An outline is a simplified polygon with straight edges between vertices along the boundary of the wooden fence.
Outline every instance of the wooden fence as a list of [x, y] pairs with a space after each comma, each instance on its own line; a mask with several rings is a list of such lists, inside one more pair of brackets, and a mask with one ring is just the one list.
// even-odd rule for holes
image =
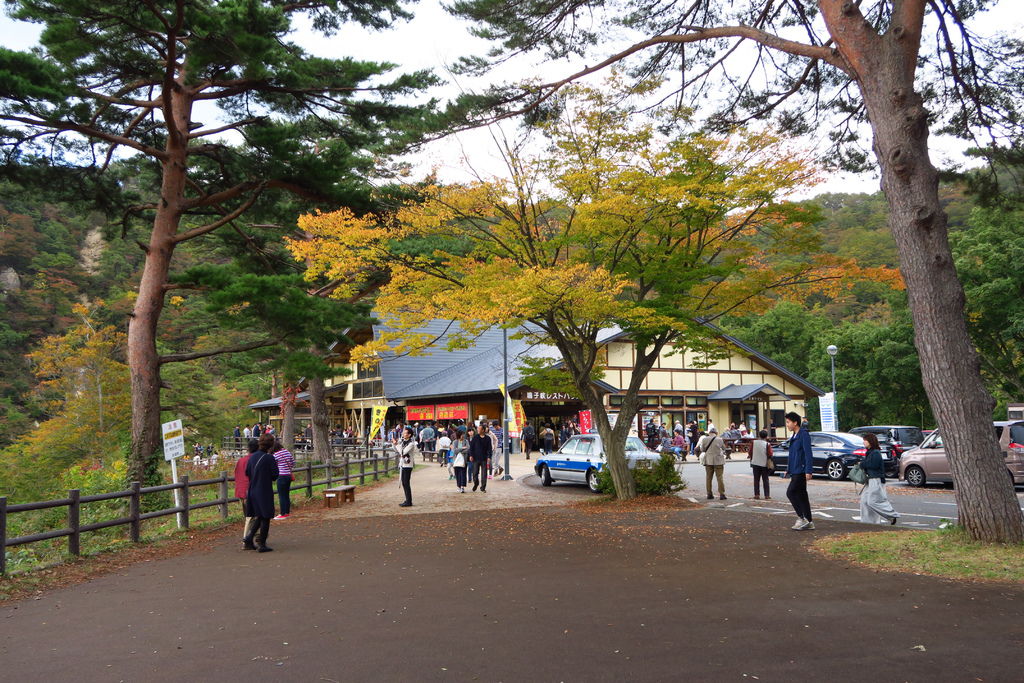
[[[81, 534], [117, 526], [128, 526], [128, 537], [133, 542], [140, 542], [142, 521], [181, 513], [183, 527], [188, 528], [190, 511], [219, 505], [221, 519], [228, 518], [228, 505], [240, 499], [229, 495], [228, 483], [235, 479], [223, 471], [219, 477], [192, 481], [186, 476], [181, 476], [181, 482], [143, 488], [139, 482], [132, 482], [128, 490], [83, 496], [79, 490], [70, 490], [66, 498], [47, 501], [7, 505], [7, 497], [0, 497], [0, 575], [6, 574], [6, 548], [58, 538], [66, 537], [68, 551], [71, 555], [80, 556]], [[342, 461], [317, 464], [307, 462], [294, 468], [292, 490], [297, 491], [304, 489], [307, 497], [312, 497], [314, 487], [324, 485], [329, 487], [336, 483], [348, 484], [357, 479], [363, 485], [368, 477], [376, 481], [382, 476], [398, 470], [398, 457], [386, 447], [372, 449], [380, 455], [352, 458], [347, 454]], [[11, 514], [49, 509], [58, 507], [67, 507], [67, 527], [7, 539], [8, 518]], [[80, 524], [82, 504], [116, 499], [128, 499], [128, 516], [86, 524]], [[177, 506], [143, 513], [142, 497], [146, 495], [166, 491], [180, 491]], [[218, 486], [218, 498], [202, 502], [190, 502], [192, 488]], [[314, 481], [314, 472], [325, 471], [326, 477]], [[364, 448], [357, 455], [366, 455]], [[367, 471], [369, 463], [374, 467]]]

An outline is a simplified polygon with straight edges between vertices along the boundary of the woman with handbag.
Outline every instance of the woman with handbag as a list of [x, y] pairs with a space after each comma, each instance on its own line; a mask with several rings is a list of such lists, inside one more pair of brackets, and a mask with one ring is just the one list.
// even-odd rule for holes
[[768, 432], [762, 429], [758, 434], [758, 438], [752, 442], [748, 457], [753, 471], [754, 487], [754, 499], [760, 499], [760, 487], [763, 482], [765, 500], [770, 500], [770, 489], [769, 478], [774, 468], [772, 446], [767, 440]]
[[862, 461], [861, 466], [867, 478], [866, 483], [860, 494], [860, 505], [861, 521], [865, 523], [876, 524], [880, 523], [884, 520], [894, 526], [897, 522], [899, 515], [894, 509], [889, 500], [885, 489], [884, 464], [879, 443], [876, 435], [872, 433], [864, 433], [862, 437], [867, 453]]
[[452, 445], [452, 451], [453, 457], [452, 464], [457, 488], [461, 493], [465, 493], [467, 464], [467, 455], [469, 447], [469, 442], [465, 433], [460, 432], [456, 440]]

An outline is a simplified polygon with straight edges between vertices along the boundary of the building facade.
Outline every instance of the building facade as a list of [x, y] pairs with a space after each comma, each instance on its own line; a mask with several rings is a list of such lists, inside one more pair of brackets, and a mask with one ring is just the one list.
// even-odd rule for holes
[[[586, 406], [570, 393], [550, 393], [527, 385], [520, 370], [524, 357], [545, 358], [557, 365], [557, 352], [549, 347], [539, 348], [515, 337], [506, 340], [504, 330], [492, 329], [476, 337], [473, 347], [445, 350], [445, 339], [452, 326], [449, 321], [435, 321], [422, 330], [436, 340], [436, 346], [415, 355], [386, 355], [373, 364], [357, 364], [349, 358], [350, 345], [335, 344], [328, 359], [340, 372], [326, 381], [328, 408], [333, 429], [347, 430], [366, 436], [373, 405], [387, 405], [386, 428], [401, 422], [462, 422], [503, 419], [501, 385], [507, 372], [510, 397], [521, 402], [526, 418], [537, 427], [577, 419]], [[669, 426], [694, 420], [705, 427], [711, 421], [721, 430], [731, 423], [745, 423], [751, 429], [777, 429], [781, 437], [785, 412], [794, 411], [805, 416], [807, 400], [821, 395], [824, 391], [733, 337], [719, 333], [726, 356], [710, 362], [690, 352], [665, 351], [645, 379], [640, 391], [641, 407], [636, 427], [651, 418]], [[619, 330], [607, 330], [600, 340], [604, 377], [596, 383], [611, 417], [617, 414], [635, 366], [636, 350], [632, 341]], [[271, 399], [253, 405], [266, 420], [278, 419], [280, 399]], [[346, 333], [357, 344], [381, 333], [381, 326], [361, 331]]]

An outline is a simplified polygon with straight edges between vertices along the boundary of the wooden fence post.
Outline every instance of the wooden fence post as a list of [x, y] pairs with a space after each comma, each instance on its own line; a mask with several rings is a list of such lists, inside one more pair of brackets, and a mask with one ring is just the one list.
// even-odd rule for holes
[[227, 475], [226, 471], [221, 471], [221, 480], [219, 486], [219, 490], [221, 502], [220, 509], [220, 514], [221, 518], [226, 520], [229, 514], [228, 507], [228, 488]]
[[313, 474], [312, 465], [311, 461], [307, 461], [306, 465], [307, 485], [307, 489], [306, 494], [307, 498], [311, 497], [313, 492]]
[[183, 475], [181, 478], [182, 494], [182, 527], [188, 530], [190, 523], [189, 515], [190, 505], [190, 492], [189, 479], [188, 475]]
[[350, 485], [350, 457], [348, 453], [345, 453], [343, 457], [344, 475], [344, 481], [345, 485]]
[[379, 458], [371, 450], [371, 454], [373, 457], [373, 480], [378, 482], [380, 469], [379, 466]]
[[140, 521], [141, 499], [141, 483], [136, 481], [130, 484], [131, 495], [129, 505], [129, 518], [130, 516], [129, 533], [130, 541], [134, 543], [140, 542], [141, 520]]
[[359, 462], [360, 466], [360, 485], [363, 485], [365, 482], [365, 468], [366, 460], [361, 458]]
[[329, 457], [326, 462], [326, 472], [327, 488], [331, 488], [333, 480], [332, 473], [332, 462]]
[[6, 574], [6, 542], [7, 520], [7, 497], [0, 497], [0, 575]]
[[72, 533], [68, 537], [68, 549], [69, 553], [75, 556], [80, 556], [80, 490], [74, 489], [67, 492], [71, 502], [68, 508], [68, 526]]

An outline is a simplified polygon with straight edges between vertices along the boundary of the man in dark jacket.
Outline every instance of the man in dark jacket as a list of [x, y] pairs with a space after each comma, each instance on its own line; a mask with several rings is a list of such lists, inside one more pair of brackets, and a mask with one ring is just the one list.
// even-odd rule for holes
[[787, 496], [799, 518], [791, 529], [798, 530], [815, 530], [807, 490], [807, 481], [813, 477], [813, 454], [808, 430], [804, 427], [800, 416], [794, 412], [786, 413], [787, 428], [794, 433], [789, 442], [787, 471], [785, 475], [791, 479], [787, 491]]
[[480, 487], [482, 492], [486, 492], [487, 478], [493, 451], [493, 445], [485, 423], [481, 423], [479, 432], [474, 434], [470, 429], [471, 435], [468, 452], [473, 482], [473, 491]]
[[278, 476], [278, 469], [276, 461], [271, 452], [275, 437], [265, 433], [259, 438], [259, 449], [251, 455], [244, 471], [248, 479], [248, 494], [246, 500], [246, 516], [255, 518], [249, 529], [248, 535], [244, 540], [244, 549], [255, 549], [262, 553], [272, 551], [266, 544], [271, 519], [275, 516], [274, 497], [274, 481]]

